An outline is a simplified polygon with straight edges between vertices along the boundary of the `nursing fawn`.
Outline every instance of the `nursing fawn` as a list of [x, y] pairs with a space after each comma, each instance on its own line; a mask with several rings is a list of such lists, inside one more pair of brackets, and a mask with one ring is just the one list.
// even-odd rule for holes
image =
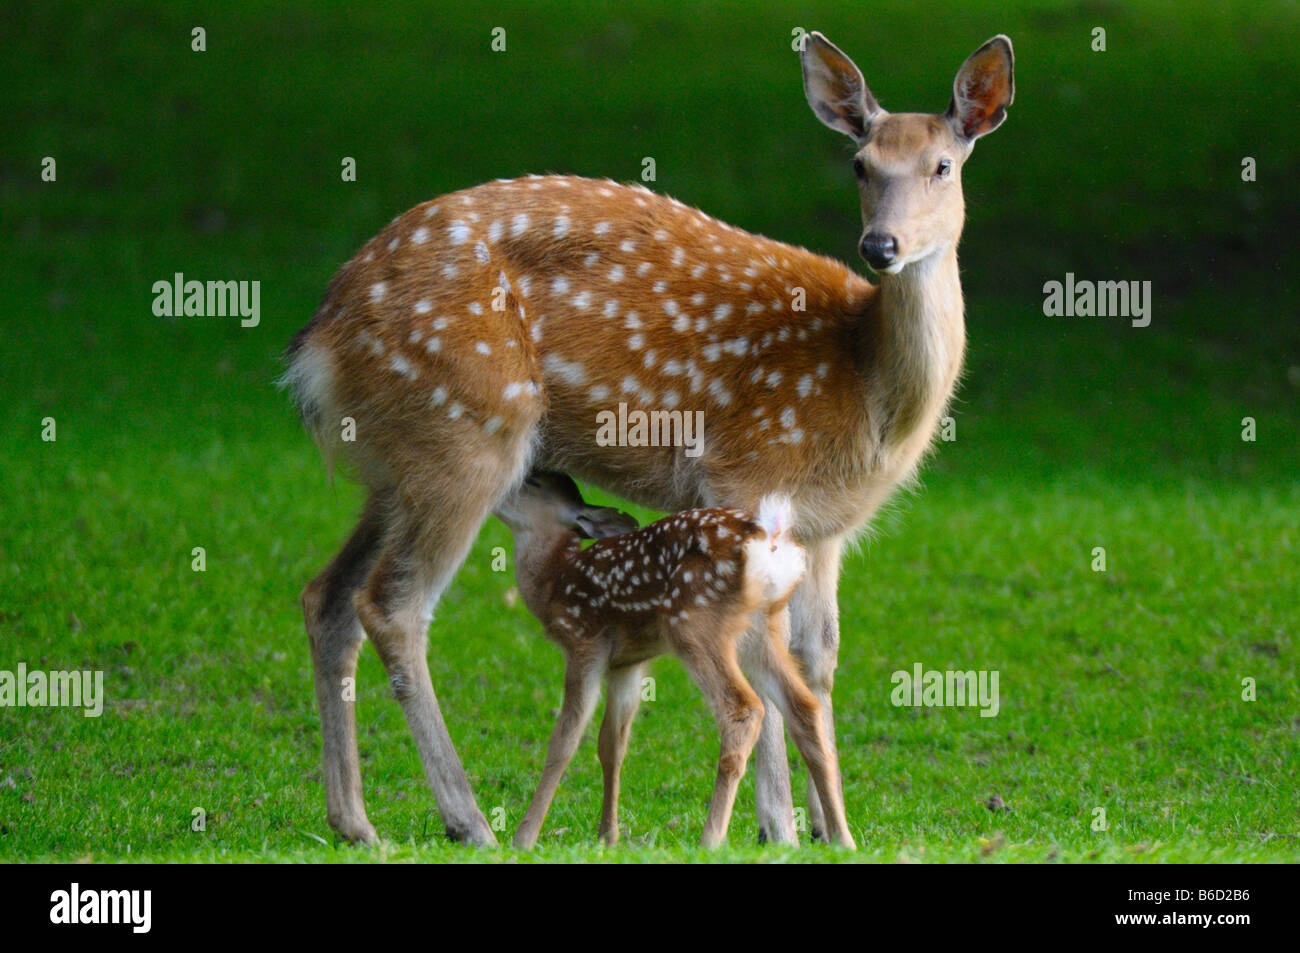
[[[997, 36], [972, 54], [958, 72], [946, 113], [890, 113], [880, 107], [853, 61], [818, 33], [809, 33], [802, 54], [804, 93], [818, 118], [855, 142], [843, 165], [846, 184], [856, 178], [864, 227], [858, 249], [880, 278], [876, 286], [840, 262], [744, 231], [649, 190], [565, 175], [490, 182], [425, 203], [395, 218], [337, 273], [314, 317], [291, 344], [286, 382], [293, 388], [304, 421], [327, 456], [342, 458], [371, 492], [352, 538], [302, 593], [324, 738], [324, 778], [330, 826], [351, 841], [375, 839], [363, 802], [351, 685], [363, 636], [374, 643], [411, 729], [450, 838], [495, 843], [454, 748], [427, 671], [427, 630], [436, 604], [465, 558], [484, 520], [531, 469], [559, 470], [657, 510], [723, 505], [753, 511], [770, 492], [790, 496], [809, 569], [790, 600], [791, 644], [834, 744], [831, 693], [840, 639], [836, 597], [842, 549], [900, 485], [912, 480], [946, 410], [961, 368], [966, 334], [956, 251], [963, 221], [962, 170], [978, 139], [1001, 124], [1013, 94], [1011, 43]], [[782, 716], [768, 705], [756, 752], [759, 836], [782, 842], [796, 841]], [[662, 414], [706, 413], [708, 433], [694, 450], [664, 442], [636, 449], [597, 439], [600, 417], [621, 405]], [[832, 776], [833, 792], [809, 785], [808, 815], [813, 836], [825, 832], [821, 803], [840, 786]]]
[[[549, 745], [542, 777], [514, 839], [518, 848], [534, 847], [554, 794], [593, 713], [602, 681], [608, 679], [607, 701], [597, 747], [605, 782], [599, 836], [608, 845], [618, 842], [619, 777], [647, 661], [671, 652], [683, 662], [713, 711], [722, 738], [716, 779], [701, 842], [715, 848], [726, 836], [738, 785], [759, 732], [765, 707], [741, 670], [748, 672], [787, 719], [793, 739], [822, 795], [829, 840], [853, 848], [836, 777], [836, 756], [827, 739], [819, 703], [801, 679], [785, 647], [788, 636], [788, 599], [805, 572], [806, 554], [790, 534], [789, 498], [765, 497], [756, 517], [735, 509], [694, 509], [670, 516], [639, 530], [634, 519], [613, 509], [586, 505], [575, 483], [564, 474], [534, 471], [496, 512], [515, 534], [517, 583], [523, 600], [565, 654], [564, 699]], [[587, 549], [580, 547], [584, 537], [598, 540]]]

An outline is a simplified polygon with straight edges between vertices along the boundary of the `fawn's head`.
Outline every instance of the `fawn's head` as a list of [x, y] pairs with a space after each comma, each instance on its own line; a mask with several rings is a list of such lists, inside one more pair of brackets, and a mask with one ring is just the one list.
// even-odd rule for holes
[[495, 514], [519, 537], [538, 532], [573, 531], [583, 538], [599, 539], [623, 534], [639, 528], [636, 519], [614, 508], [589, 505], [583, 498], [577, 484], [566, 474], [548, 471], [536, 470], [530, 472], [516, 492], [498, 506]]
[[806, 97], [822, 123], [853, 138], [858, 147], [852, 163], [858, 181], [864, 227], [858, 250], [873, 270], [893, 275], [909, 265], [956, 246], [965, 216], [960, 174], [976, 139], [999, 127], [1014, 96], [1012, 43], [1005, 35], [994, 36], [967, 59], [955, 77], [952, 100], [945, 114], [889, 113], [880, 107], [853, 61], [817, 31], [806, 36], [801, 56]]

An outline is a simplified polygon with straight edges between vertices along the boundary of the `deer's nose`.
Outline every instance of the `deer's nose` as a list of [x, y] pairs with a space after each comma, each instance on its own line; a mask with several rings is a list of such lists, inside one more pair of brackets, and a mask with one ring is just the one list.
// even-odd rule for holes
[[878, 271], [884, 269], [895, 261], [899, 249], [895, 236], [878, 232], [867, 232], [862, 238], [860, 244], [860, 253], [872, 268]]

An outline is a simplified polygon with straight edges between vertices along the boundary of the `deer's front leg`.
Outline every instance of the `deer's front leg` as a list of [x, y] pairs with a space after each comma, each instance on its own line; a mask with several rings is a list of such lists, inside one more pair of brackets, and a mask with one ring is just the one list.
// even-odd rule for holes
[[560, 781], [580, 743], [599, 697], [601, 680], [605, 672], [605, 659], [575, 654], [569, 656], [566, 662], [564, 697], [560, 714], [550, 740], [542, 777], [514, 838], [515, 848], [530, 850], [535, 846], [547, 813]]
[[[831, 749], [835, 766], [834, 782], [838, 789], [831, 796], [842, 804], [842, 781], [839, 773], [831, 696], [839, 648], [839, 624], [837, 594], [842, 548], [841, 540], [835, 539], [808, 545], [808, 572], [791, 599], [791, 652], [800, 661], [806, 682], [820, 704], [825, 723], [827, 741]], [[814, 780], [810, 776], [808, 787], [808, 811], [810, 831], [814, 838], [824, 838], [826, 831], [821, 799]]]

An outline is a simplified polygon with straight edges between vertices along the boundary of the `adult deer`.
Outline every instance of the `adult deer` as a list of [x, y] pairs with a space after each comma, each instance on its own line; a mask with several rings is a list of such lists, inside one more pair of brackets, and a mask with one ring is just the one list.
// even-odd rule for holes
[[[496, 841], [475, 800], [444, 723], [426, 666], [427, 631], [433, 608], [467, 553], [482, 523], [533, 466], [566, 472], [658, 510], [724, 505], [752, 511], [768, 492], [793, 498], [796, 536], [808, 551], [808, 573], [791, 598], [791, 647], [821, 708], [833, 743], [831, 692], [839, 640], [836, 594], [842, 546], [897, 487], [913, 476], [954, 390], [966, 340], [956, 253], [964, 213], [960, 175], [976, 139], [998, 127], [1013, 96], [1013, 47], [1004, 35], [983, 44], [961, 67], [945, 114], [891, 114], [880, 108], [851, 59], [818, 33], [810, 33], [802, 53], [805, 93], [818, 119], [852, 138], [864, 228], [859, 251], [881, 278], [876, 287], [837, 261], [742, 231], [642, 188], [556, 175], [489, 183], [418, 206], [395, 219], [336, 274], [316, 314], [290, 345], [287, 377], [305, 422], [328, 458], [341, 454], [371, 492], [358, 525], [338, 555], [302, 592], [323, 729], [328, 821], [345, 839], [373, 841], [362, 798], [353, 706], [341, 687], [353, 675], [363, 632], [375, 644], [414, 736], [449, 837], [480, 843]], [[694, 457], [672, 447], [628, 448], [597, 443], [597, 414], [622, 402], [638, 408], [707, 412], [703, 452]], [[796, 842], [782, 719], [768, 704], [757, 746], [757, 797], [761, 838]], [[812, 789], [807, 803], [814, 833], [823, 830], [821, 800]]]

